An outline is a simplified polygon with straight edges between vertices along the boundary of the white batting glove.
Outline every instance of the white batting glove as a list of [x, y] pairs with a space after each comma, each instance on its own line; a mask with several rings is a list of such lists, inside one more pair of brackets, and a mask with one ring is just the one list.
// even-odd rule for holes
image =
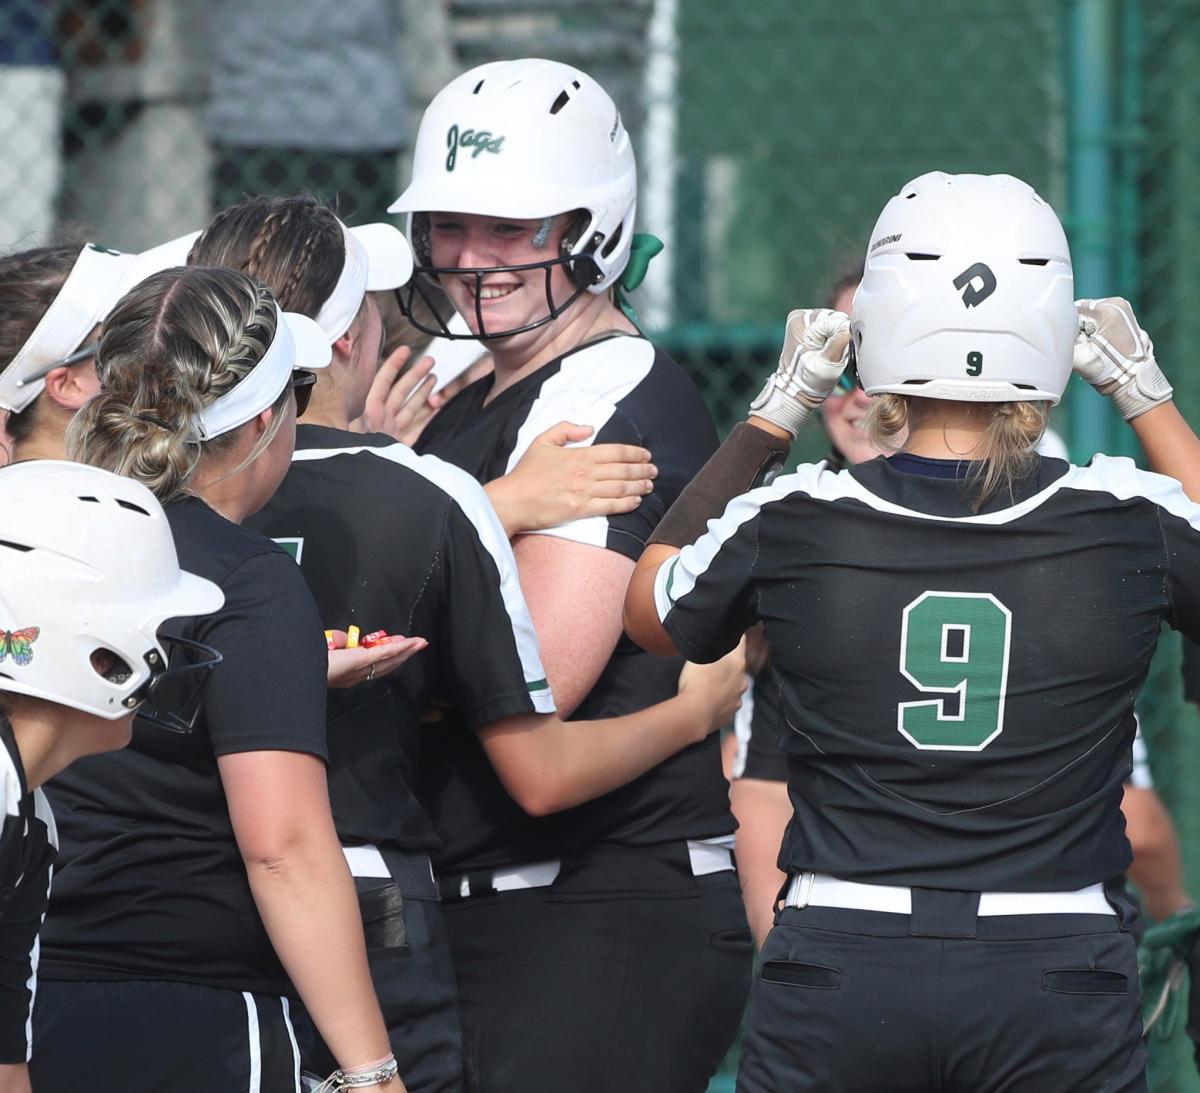
[[793, 310], [788, 316], [784, 342], [777, 369], [751, 404], [751, 413], [789, 432], [794, 438], [810, 415], [834, 389], [847, 363], [850, 340], [849, 317], [841, 312], [828, 309]]
[[1171, 398], [1174, 391], [1156, 362], [1151, 338], [1140, 327], [1129, 303], [1120, 297], [1075, 301], [1080, 324], [1073, 352], [1073, 367], [1075, 372], [1112, 400], [1127, 422]]

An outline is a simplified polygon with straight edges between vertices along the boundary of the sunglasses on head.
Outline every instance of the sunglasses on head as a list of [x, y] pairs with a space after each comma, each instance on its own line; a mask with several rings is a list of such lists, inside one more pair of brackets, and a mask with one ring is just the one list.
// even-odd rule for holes
[[847, 394], [855, 390], [857, 383], [857, 350], [852, 340], [849, 346], [847, 366], [838, 379], [835, 391], [841, 394]]
[[99, 342], [94, 342], [82, 346], [69, 355], [45, 365], [23, 378], [22, 384], [29, 384], [43, 379], [56, 368], [75, 365], [94, 357], [98, 349]]
[[290, 385], [295, 394], [297, 409], [297, 417], [303, 416], [309, 406], [314, 386], [317, 381], [317, 374], [311, 371], [298, 369], [293, 371]]

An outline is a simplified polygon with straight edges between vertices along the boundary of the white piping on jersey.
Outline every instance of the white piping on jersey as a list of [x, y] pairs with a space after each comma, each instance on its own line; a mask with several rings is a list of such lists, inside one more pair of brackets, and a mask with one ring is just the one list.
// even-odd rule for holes
[[[3, 794], [4, 813], [14, 818], [19, 817], [22, 795], [20, 774], [13, 756], [6, 746], [0, 745], [0, 790]], [[26, 1052], [25, 1061], [30, 1061], [32, 1054], [32, 1015], [37, 989], [37, 971], [40, 961], [40, 927], [35, 937], [29, 955], [29, 974], [24, 985], [29, 993], [29, 1004], [25, 1024]], [[59, 846], [57, 828], [51, 807], [41, 788], [37, 787], [31, 793], [34, 810], [34, 820], [39, 821], [45, 826], [47, 838], [51, 846], [57, 850]], [[53, 871], [52, 866], [47, 869], [47, 905]], [[26, 839], [31, 835], [27, 822], [23, 834]], [[17, 881], [18, 885], [25, 879], [23, 874]], [[40, 921], [44, 923], [45, 913], [44, 909]]]
[[[53, 863], [47, 868], [46, 887], [46, 900], [30, 955], [30, 974], [25, 985], [29, 993], [29, 1009], [25, 1023], [26, 1043], [26, 1062], [31, 1061], [33, 1036], [32, 1015], [35, 1007], [38, 981], [37, 973], [40, 962], [40, 934], [48, 908], [49, 900], [53, 885]], [[52, 845], [58, 850], [57, 832], [48, 803], [43, 796], [39, 804], [45, 804], [45, 810], [49, 817], [48, 832]], [[41, 794], [40, 788], [34, 791], [36, 796]]]
[[536, 634], [519, 581], [516, 564], [508, 538], [482, 486], [465, 471], [432, 455], [419, 455], [406, 445], [397, 443], [386, 447], [360, 446], [337, 449], [306, 449], [293, 452], [292, 462], [311, 462], [343, 455], [356, 455], [364, 452], [400, 465], [417, 474], [446, 494], [458, 507], [472, 524], [482, 544], [492, 558], [499, 574], [501, 595], [511, 622], [515, 642], [534, 709], [540, 713], [554, 713], [555, 707], [542, 662]]
[[44, 823], [47, 829], [47, 836], [51, 845], [57, 850], [59, 846], [57, 829], [54, 815], [50, 805], [41, 788], [37, 787], [33, 792], [34, 807], [35, 817]]
[[6, 747], [0, 745], [0, 790], [4, 795], [4, 811], [9, 816], [16, 817], [20, 815], [20, 807], [22, 796], [22, 785], [21, 778], [12, 755]]
[[1200, 506], [1189, 499], [1176, 479], [1139, 469], [1131, 458], [1096, 455], [1087, 467], [1074, 466], [1044, 489], [1011, 507], [994, 512], [963, 516], [936, 515], [906, 508], [876, 495], [856, 480], [848, 471], [830, 472], [824, 462], [802, 465], [794, 472], [731, 500], [720, 518], [708, 521], [708, 533], [674, 557], [664, 561], [656, 574], [654, 591], [659, 620], [663, 621], [675, 602], [694, 588], [697, 579], [708, 569], [722, 548], [743, 524], [755, 518], [764, 506], [798, 493], [817, 501], [856, 500], [878, 511], [929, 521], [958, 524], [1004, 525], [1030, 513], [1063, 489], [1103, 493], [1121, 501], [1140, 498], [1187, 522], [1195, 530], [1200, 532]]
[[[708, 531], [695, 543], [683, 548], [679, 554], [665, 560], [656, 573], [654, 585], [655, 604], [660, 622], [664, 621], [676, 601], [692, 591], [698, 578], [705, 573], [727, 541], [733, 537], [744, 524], [756, 518], [766, 504], [781, 500], [796, 492], [810, 493], [798, 488], [780, 488], [779, 483], [800, 477], [799, 472], [777, 480], [772, 484], [754, 489], [731, 500], [719, 518], [707, 522]], [[812, 468], [819, 472], [826, 464], [801, 466], [800, 471]]]
[[[993, 512], [964, 516], [934, 515], [896, 505], [869, 491], [847, 471], [819, 473], [824, 464], [801, 466], [796, 473], [776, 480], [771, 486], [784, 486], [784, 493], [802, 492], [817, 500], [857, 499], [877, 510], [928, 520], [955, 523], [997, 525], [1012, 522], [1039, 507], [1060, 490], [1067, 489], [1106, 493], [1118, 500], [1143, 499], [1190, 523], [1196, 530], [1200, 530], [1200, 506], [1188, 499], [1178, 480], [1138, 468], [1131, 458], [1096, 455], [1088, 466], [1071, 466], [1068, 472], [1037, 493], [1010, 507]], [[798, 479], [790, 488], [784, 484]]]
[[[506, 473], [511, 472], [538, 435], [562, 421], [591, 426], [594, 431], [587, 439], [567, 445], [572, 447], [591, 446], [602, 428], [616, 412], [617, 404], [639, 385], [650, 372], [655, 360], [655, 347], [644, 338], [617, 336], [576, 350], [563, 358], [558, 372], [544, 382], [518, 432], [506, 466]], [[608, 517], [590, 516], [532, 532], [601, 547], [607, 546]]]
[[750, 673], [746, 673], [746, 687], [733, 721], [733, 728], [736, 746], [732, 764], [731, 775], [734, 780], [742, 777], [746, 766], [753, 725], [755, 696], [755, 679]]
[[1138, 789], [1154, 789], [1154, 784], [1146, 747], [1141, 728], [1140, 720], [1135, 712], [1135, 736], [1132, 747], [1132, 767], [1129, 784]]

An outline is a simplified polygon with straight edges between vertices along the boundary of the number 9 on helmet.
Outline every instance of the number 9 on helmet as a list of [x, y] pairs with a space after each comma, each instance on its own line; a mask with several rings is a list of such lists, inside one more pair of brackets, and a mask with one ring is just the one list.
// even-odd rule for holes
[[172, 646], [170, 658], [156, 631], [166, 619], [211, 613], [223, 605], [224, 595], [215, 584], [180, 569], [170, 528], [158, 499], [141, 483], [94, 467], [63, 461], [28, 461], [0, 470], [0, 690], [39, 698], [113, 720], [139, 710], [150, 721], [178, 731], [190, 729], [199, 705], [200, 685], [221, 658], [216, 651], [194, 642], [165, 639]]

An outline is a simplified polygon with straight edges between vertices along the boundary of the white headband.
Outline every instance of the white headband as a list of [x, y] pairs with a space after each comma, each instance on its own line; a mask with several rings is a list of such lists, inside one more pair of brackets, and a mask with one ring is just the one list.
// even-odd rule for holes
[[406, 237], [390, 224], [376, 223], [349, 228], [339, 220], [345, 243], [345, 259], [338, 281], [316, 316], [316, 321], [332, 343], [346, 333], [363, 302], [366, 292], [399, 288], [410, 279], [413, 267], [412, 252]]
[[277, 323], [275, 336], [263, 356], [250, 372], [230, 390], [218, 398], [196, 417], [194, 424], [201, 441], [212, 440], [244, 424], [273, 405], [288, 384], [294, 369], [319, 369], [328, 366], [331, 355], [330, 344], [323, 331], [312, 319], [297, 313], [283, 312], [276, 306]]
[[155, 272], [184, 263], [191, 244], [199, 233], [193, 233], [139, 254], [125, 254], [89, 243], [83, 247], [63, 285], [29, 337], [10, 363], [0, 373], [0, 409], [20, 413], [43, 391], [45, 371], [77, 349], [129, 289]]

